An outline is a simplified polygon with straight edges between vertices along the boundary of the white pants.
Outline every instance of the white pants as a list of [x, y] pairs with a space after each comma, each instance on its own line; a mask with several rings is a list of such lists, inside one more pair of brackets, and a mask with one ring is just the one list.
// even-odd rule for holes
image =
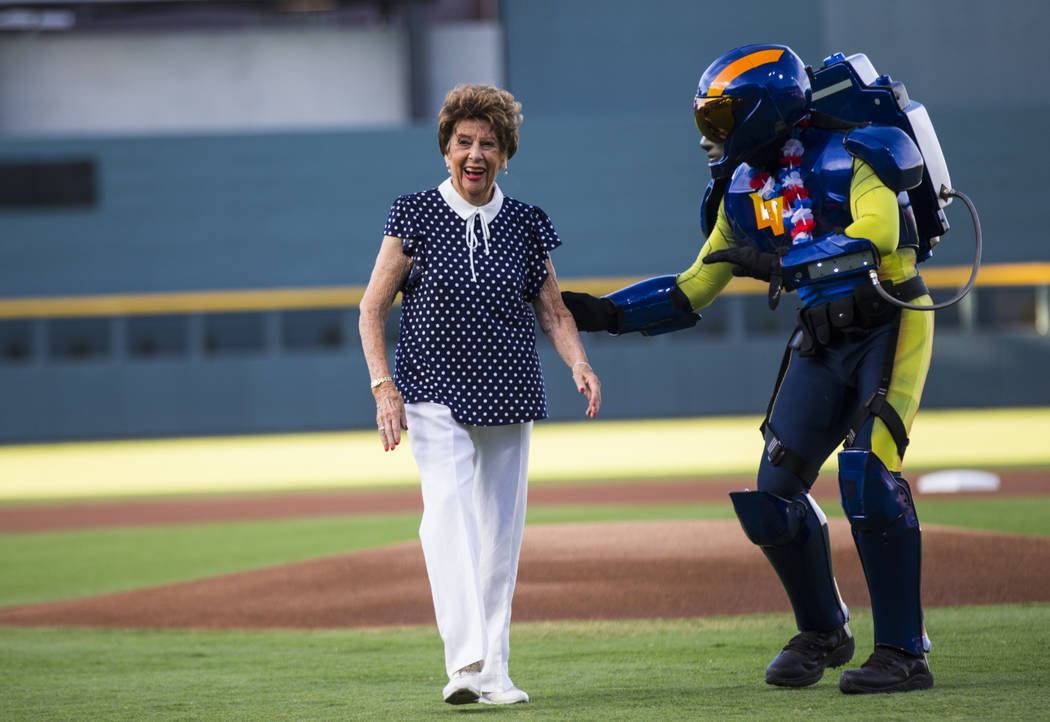
[[482, 659], [481, 687], [485, 693], [513, 688], [508, 673], [509, 637], [511, 610], [526, 511], [528, 453], [532, 422], [492, 427], [462, 425], [453, 419], [447, 406], [423, 402], [406, 405], [411, 447], [419, 469], [424, 508], [419, 531], [440, 635], [445, 645], [445, 661], [448, 675], [467, 665]]

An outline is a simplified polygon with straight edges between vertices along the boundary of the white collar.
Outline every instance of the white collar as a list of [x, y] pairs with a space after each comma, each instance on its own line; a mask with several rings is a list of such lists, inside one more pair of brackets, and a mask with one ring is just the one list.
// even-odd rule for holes
[[504, 196], [498, 184], [494, 184], [494, 193], [491, 201], [482, 206], [476, 206], [467, 201], [457, 192], [453, 186], [451, 178], [448, 178], [437, 188], [446, 202], [461, 218], [465, 220], [476, 214], [480, 214], [486, 224], [490, 223], [498, 214], [502, 206]]

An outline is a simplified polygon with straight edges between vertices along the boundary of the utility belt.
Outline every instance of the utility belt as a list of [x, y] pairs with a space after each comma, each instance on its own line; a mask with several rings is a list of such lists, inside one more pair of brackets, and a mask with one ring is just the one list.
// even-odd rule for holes
[[[766, 446], [766, 454], [771, 464], [782, 467], [799, 478], [810, 488], [817, 478], [819, 469], [781, 441], [770, 425], [770, 418], [790, 361], [793, 347], [803, 356], [811, 356], [837, 338], [863, 338], [870, 330], [899, 318], [900, 308], [881, 298], [873, 286], [866, 282], [854, 287], [852, 295], [800, 310], [798, 315], [801, 334], [796, 332], [785, 350], [772, 396], [768, 404], [765, 418], [760, 427]], [[852, 449], [860, 430], [872, 415], [881, 419], [890, 433], [902, 459], [909, 442], [907, 430], [898, 413], [887, 400], [895, 358], [897, 327], [896, 323], [891, 330], [877, 390], [859, 406], [850, 419], [844, 446]], [[922, 278], [917, 276], [897, 285], [885, 281], [881, 286], [894, 298], [903, 301], [911, 301], [929, 292]]]
[[[798, 322], [801, 335], [798, 351], [803, 356], [814, 356], [818, 349], [840, 339], [859, 340], [867, 336], [870, 330], [888, 323], [897, 317], [900, 309], [882, 298], [871, 283], [865, 281], [852, 288], [852, 294], [824, 303], [800, 309], [798, 313]], [[893, 297], [901, 301], [910, 301], [927, 293], [928, 289], [919, 275], [898, 284], [886, 281], [880, 285]]]

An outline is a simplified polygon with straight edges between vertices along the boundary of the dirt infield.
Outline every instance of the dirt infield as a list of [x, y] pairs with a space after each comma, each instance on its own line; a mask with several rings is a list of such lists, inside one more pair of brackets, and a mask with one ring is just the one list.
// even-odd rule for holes
[[[787, 599], [761, 552], [747, 541], [736, 521], [627, 522], [529, 526], [526, 531], [514, 608], [515, 620], [654, 618], [681, 618], [790, 610]], [[160, 587], [0, 610], [1, 625], [192, 628], [328, 628], [433, 623], [433, 614], [419, 542], [409, 542], [378, 549]], [[0, 530], [9, 532], [78, 527], [357, 513], [419, 509], [415, 490], [259, 497], [0, 508]], [[1050, 576], [1032, 571], [1050, 569], [1050, 539], [1025, 537], [924, 526], [924, 601], [927, 606], [1050, 601]], [[530, 504], [684, 502], [724, 499], [726, 491], [743, 486], [732, 482], [669, 482], [640, 485], [539, 486], [530, 491]], [[832, 553], [842, 595], [850, 606], [869, 606], [863, 576], [846, 522], [831, 520]], [[1004, 476], [1001, 495], [1037, 495], [1050, 493], [1045, 473]]]

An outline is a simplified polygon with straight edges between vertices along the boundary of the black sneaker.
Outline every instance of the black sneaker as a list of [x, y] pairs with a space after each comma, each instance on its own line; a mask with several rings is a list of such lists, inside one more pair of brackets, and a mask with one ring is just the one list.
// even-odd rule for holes
[[848, 624], [840, 628], [829, 632], [811, 631], [804, 631], [793, 637], [766, 669], [766, 683], [773, 685], [791, 687], [801, 687], [813, 684], [822, 678], [825, 668], [841, 666], [849, 662], [853, 655], [855, 646]]
[[839, 688], [843, 693], [854, 694], [902, 692], [928, 689], [933, 686], [933, 678], [925, 656], [916, 656], [895, 648], [884, 646], [876, 646], [875, 651], [860, 668], [846, 671], [841, 675]]

